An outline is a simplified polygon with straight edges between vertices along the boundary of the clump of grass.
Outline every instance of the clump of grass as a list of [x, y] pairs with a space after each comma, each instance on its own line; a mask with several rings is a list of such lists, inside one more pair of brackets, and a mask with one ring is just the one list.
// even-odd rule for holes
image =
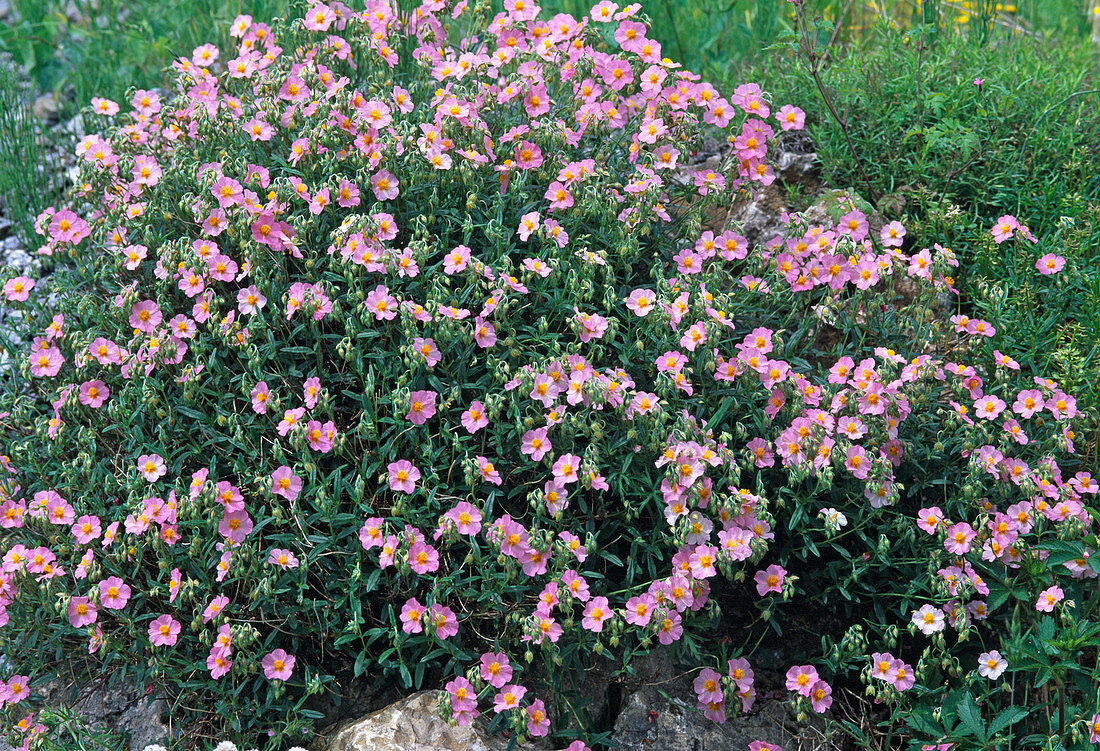
[[49, 176], [56, 165], [50, 163], [56, 158], [47, 147], [47, 136], [31, 112], [28, 89], [10, 60], [0, 59], [0, 134], [0, 192], [4, 212], [11, 223], [13, 232], [26, 248], [35, 244], [33, 225], [35, 217], [47, 204], [49, 197]]

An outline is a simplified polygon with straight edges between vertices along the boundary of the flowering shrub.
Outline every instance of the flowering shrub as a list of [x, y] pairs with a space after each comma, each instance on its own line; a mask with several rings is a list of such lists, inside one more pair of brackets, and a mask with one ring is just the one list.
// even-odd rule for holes
[[[586, 18], [541, 18], [530, 0], [508, 0], [504, 14], [431, 0], [409, 14], [373, 0], [362, 13], [333, 2], [275, 29], [245, 16], [233, 23], [236, 51], [203, 46], [177, 62], [178, 92], [172, 102], [138, 90], [123, 121], [115, 102], [93, 102], [107, 129], [81, 143], [81, 183], [70, 206], [40, 216], [41, 252], [72, 261], [48, 282], [5, 276], [7, 304], [24, 309], [31, 344], [15, 354], [20, 379], [4, 393], [2, 649], [16, 660], [0, 698], [28, 744], [37, 726], [25, 703], [55, 655], [85, 653], [88, 674], [106, 667], [172, 697], [191, 734], [281, 747], [302, 737], [319, 714], [315, 698], [359, 682], [445, 686], [447, 714], [463, 725], [484, 714], [496, 730], [588, 740], [592, 725], [569, 686], [587, 666], [665, 645], [695, 669], [699, 709], [718, 723], [756, 697], [749, 642], [709, 640], [725, 606], [757, 610], [762, 627], [777, 629], [791, 602], [835, 607], [854, 626], [827, 639], [818, 663], [790, 666], [785, 683], [802, 712], [826, 712], [837, 681], [863, 680], [911, 718], [915, 735], [962, 738], [947, 713], [924, 716], [950, 686], [1022, 667], [1034, 638], [1060, 691], [1076, 691], [1062, 727], [1084, 727], [1087, 669], [1073, 661], [1096, 640], [1085, 607], [1095, 542], [1085, 501], [1098, 485], [1085, 470], [1068, 477], [1076, 401], [1049, 380], [1023, 381], [1012, 359], [992, 350], [995, 322], [952, 316], [952, 359], [934, 354], [947, 341], [932, 306], [952, 290], [950, 250], [908, 248], [901, 223], [873, 226], [868, 207], [842, 202], [824, 223], [788, 216], [784, 235], [752, 248], [736, 228], [703, 225], [707, 210], [775, 179], [765, 157], [777, 129], [800, 127], [802, 115], [746, 83], [727, 97], [662, 57], [633, 7], [601, 1]], [[705, 128], [725, 133], [733, 155], [717, 170], [688, 164]], [[1003, 713], [987, 724], [980, 714], [979, 747], [1020, 719]], [[971, 705], [954, 701], [963, 729], [976, 730]], [[1005, 242], [1027, 243], [1027, 229], [1014, 219]]]

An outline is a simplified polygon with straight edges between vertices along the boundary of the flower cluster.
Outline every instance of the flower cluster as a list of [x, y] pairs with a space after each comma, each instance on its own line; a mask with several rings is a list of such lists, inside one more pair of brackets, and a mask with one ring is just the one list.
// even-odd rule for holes
[[[1067, 478], [1076, 400], [1038, 375], [1021, 389], [1013, 359], [989, 349], [998, 336], [994, 323], [956, 316], [949, 327], [923, 325], [937, 294], [953, 290], [951, 250], [907, 247], [907, 229], [849, 201], [822, 222], [788, 215], [782, 234], [754, 246], [736, 226], [704, 226], [705, 209], [773, 182], [768, 147], [780, 132], [802, 127], [805, 114], [746, 83], [727, 96], [662, 56], [636, 7], [602, 1], [585, 17], [542, 18], [529, 0], [509, 0], [503, 13], [429, 0], [411, 14], [374, 0], [362, 11], [315, 1], [303, 17], [275, 29], [244, 15], [232, 24], [233, 50], [204, 45], [176, 62], [177, 95], [170, 101], [139, 90], [125, 118], [115, 102], [93, 102], [107, 132], [84, 139], [74, 206], [42, 213], [40, 253], [73, 259], [81, 286], [52, 296], [45, 280], [6, 278], [5, 297], [28, 312], [28, 346], [19, 353], [25, 393], [5, 394], [0, 424], [11, 439], [0, 480], [0, 637], [30, 658], [81, 647], [185, 695], [233, 697], [243, 715], [279, 728], [271, 745], [308, 727], [305, 698], [358, 678], [420, 686], [427, 666], [458, 672], [446, 685], [448, 712], [461, 725], [485, 713], [520, 735], [546, 736], [563, 708], [533, 677], [521, 683], [519, 653], [575, 676], [603, 653], [626, 655], [660, 645], [693, 662], [698, 709], [716, 721], [752, 707], [756, 694], [749, 657], [723, 646], [692, 653], [718, 611], [713, 584], [728, 579], [767, 620], [812, 587], [835, 587], [804, 555], [826, 539], [857, 575], [864, 562], [842, 539], [889, 518], [927, 571], [898, 613], [929, 638], [988, 618], [986, 574], [1038, 562], [1048, 539], [1081, 540], [1091, 525], [1084, 499], [1099, 488], [1087, 471]], [[865, 645], [822, 668], [826, 677], [856, 665], [899, 695], [933, 673]], [[1096, 571], [1075, 557], [1050, 570], [1036, 610], [1067, 609], [1067, 592]], [[796, 703], [820, 714], [832, 705], [832, 686], [809, 664], [786, 675]], [[690, 159], [704, 128], [722, 134], [730, 150], [719, 167], [696, 168]], [[935, 471], [967, 491], [937, 507], [926, 501]], [[0, 704], [17, 705], [31, 685], [23, 674], [7, 679]], [[895, 289], [916, 288], [908, 315], [899, 315]], [[834, 351], [817, 341], [830, 331], [842, 342]], [[935, 353], [952, 336], [952, 360]], [[1014, 219], [1006, 233], [1030, 236]], [[978, 670], [996, 670], [992, 651]]]

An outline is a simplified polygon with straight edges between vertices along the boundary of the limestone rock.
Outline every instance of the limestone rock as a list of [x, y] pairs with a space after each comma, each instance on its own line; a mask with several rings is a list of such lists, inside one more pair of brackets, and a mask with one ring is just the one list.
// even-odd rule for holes
[[56, 96], [51, 92], [37, 97], [32, 104], [32, 114], [39, 120], [43, 122], [53, 122], [58, 119], [60, 108], [60, 104]]
[[361, 719], [346, 723], [313, 744], [312, 751], [504, 751], [507, 747], [507, 741], [489, 736], [475, 725], [463, 727], [453, 726], [440, 716], [437, 707], [443, 691], [420, 691]]
[[612, 739], [618, 751], [721, 751], [746, 749], [751, 742], [759, 740], [782, 747], [787, 751], [831, 751], [838, 748], [819, 726], [813, 724], [796, 722], [788, 702], [771, 700], [762, 702], [753, 712], [729, 718], [724, 724], [718, 724], [708, 719], [679, 697], [668, 699], [655, 691], [643, 689], [628, 697], [616, 721]]

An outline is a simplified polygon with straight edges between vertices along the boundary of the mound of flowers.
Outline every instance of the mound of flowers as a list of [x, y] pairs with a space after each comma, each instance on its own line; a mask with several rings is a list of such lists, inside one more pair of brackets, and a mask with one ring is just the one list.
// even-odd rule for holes
[[[907, 248], [900, 222], [871, 230], [869, 207], [840, 206], [825, 224], [790, 215], [784, 236], [754, 247], [734, 228], [705, 226], [706, 211], [772, 182], [768, 145], [803, 117], [747, 83], [726, 96], [662, 56], [635, 6], [601, 2], [584, 18], [542, 16], [530, 0], [506, 0], [506, 13], [430, 0], [409, 14], [374, 0], [364, 10], [314, 3], [304, 17], [273, 27], [245, 16], [233, 23], [236, 50], [205, 45], [178, 61], [175, 98], [138, 90], [124, 116], [116, 102], [93, 101], [105, 133], [82, 141], [80, 185], [69, 205], [40, 216], [41, 254], [64, 260], [48, 284], [6, 275], [4, 293], [33, 326], [2, 400], [0, 647], [14, 662], [0, 701], [22, 743], [47, 732], [27, 706], [59, 654], [93, 676], [105, 669], [170, 696], [187, 729], [176, 744], [221, 737], [277, 749], [303, 739], [319, 715], [315, 700], [356, 683], [446, 687], [448, 714], [461, 724], [485, 714], [492, 730], [557, 738], [582, 749], [594, 724], [572, 686], [587, 667], [665, 646], [697, 672], [698, 708], [717, 722], [753, 706], [752, 638], [806, 604], [834, 609], [852, 628], [828, 635], [817, 665], [790, 666], [786, 687], [802, 712], [826, 712], [837, 681], [865, 684], [910, 719], [913, 736], [998, 738], [1022, 718], [985, 721], [951, 690], [1019, 668], [1031, 637], [1052, 642], [1086, 623], [1096, 541], [1086, 501], [1098, 482], [1072, 466], [1075, 399], [1041, 377], [1025, 383], [1012, 359], [993, 350], [995, 323], [934, 314], [937, 296], [953, 291], [951, 250]], [[1090, 722], [1085, 687], [1063, 658], [1049, 673], [1075, 699], [1061, 731]], [[718, 170], [690, 166], [704, 132], [722, 132], [731, 153]], [[727, 608], [752, 614], [743, 638], [714, 640]], [[1007, 217], [985, 242], [1030, 244], [1026, 227]], [[1013, 698], [982, 688], [1011, 711]], [[1061, 272], [1044, 254], [1039, 273]]]

